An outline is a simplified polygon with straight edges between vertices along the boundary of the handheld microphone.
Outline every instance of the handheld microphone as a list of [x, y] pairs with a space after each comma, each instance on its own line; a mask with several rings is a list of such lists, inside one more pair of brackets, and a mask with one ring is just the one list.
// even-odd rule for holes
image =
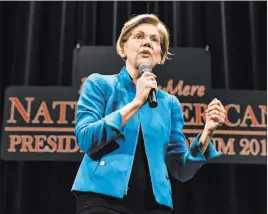
[[[156, 91], [155, 89], [151, 89], [149, 93], [148, 98], [149, 105], [152, 109], [153, 108], [157, 107], [158, 103], [157, 102]], [[142, 75], [145, 72], [152, 72], [152, 66], [148, 63], [142, 63], [139, 67], [139, 71]]]

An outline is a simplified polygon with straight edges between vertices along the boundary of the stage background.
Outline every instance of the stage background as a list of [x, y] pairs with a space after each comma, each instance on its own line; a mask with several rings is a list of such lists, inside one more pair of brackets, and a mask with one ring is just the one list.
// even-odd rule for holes
[[[266, 90], [267, 73], [266, 68], [266, 12], [266, 2], [116, 2], [0, 2], [0, 89], [1, 97], [0, 102], [1, 120], [3, 111], [3, 96], [6, 88], [11, 85], [20, 86], [72, 86], [72, 59], [73, 51], [78, 42], [83, 45], [114, 46], [123, 23], [133, 14], [147, 13], [157, 13], [171, 31], [171, 47], [197, 47], [207, 49], [211, 52], [211, 85], [213, 89]], [[266, 194], [267, 188], [266, 165], [232, 164], [206, 164], [195, 178], [186, 183], [182, 183], [172, 180], [174, 202], [175, 208], [174, 213], [186, 214], [191, 213], [228, 213], [233, 214], [266, 213]], [[1, 160], [0, 213], [7, 214], [29, 214], [64, 213], [70, 214], [75, 212], [75, 197], [69, 193], [79, 162], [10, 162]]]

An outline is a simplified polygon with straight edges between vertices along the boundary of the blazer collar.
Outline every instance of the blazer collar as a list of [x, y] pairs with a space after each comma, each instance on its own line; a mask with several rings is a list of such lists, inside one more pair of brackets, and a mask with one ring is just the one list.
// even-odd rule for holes
[[120, 81], [124, 86], [127, 90], [128, 91], [135, 93], [136, 93], [136, 86], [134, 82], [133, 82], [131, 77], [128, 72], [125, 66], [124, 66], [121, 70], [119, 74], [119, 77]]
[[[121, 83], [125, 88], [128, 92], [136, 93], [136, 86], [134, 82], [133, 83], [132, 79], [125, 66], [121, 69], [121, 70], [118, 76], [119, 76], [119, 80]], [[163, 96], [160, 89], [156, 92], [156, 96], [159, 98], [161, 98]]]

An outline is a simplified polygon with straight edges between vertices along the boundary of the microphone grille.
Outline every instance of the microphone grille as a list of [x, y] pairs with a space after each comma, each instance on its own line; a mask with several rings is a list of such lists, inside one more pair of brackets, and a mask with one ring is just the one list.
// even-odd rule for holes
[[147, 63], [142, 63], [139, 67], [139, 71], [141, 74], [145, 72], [152, 72], [152, 68], [151, 64]]

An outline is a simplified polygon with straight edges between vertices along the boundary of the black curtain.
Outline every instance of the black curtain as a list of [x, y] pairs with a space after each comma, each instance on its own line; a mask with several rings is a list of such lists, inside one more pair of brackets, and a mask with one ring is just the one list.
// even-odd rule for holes
[[[267, 73], [266, 69], [267, 7], [267, 2], [118, 2], [95, 2], [0, 2], [0, 121], [2, 126], [3, 102], [3, 97], [6, 88], [11, 85], [39, 86], [44, 85], [53, 85], [68, 86], [72, 84], [72, 58], [73, 50], [78, 43], [82, 45], [109, 46], [114, 46], [123, 24], [134, 14], [149, 13], [157, 14], [169, 29], [171, 36], [171, 47], [200, 47], [209, 49], [211, 53], [211, 83], [214, 89], [230, 89], [267, 90], [266, 85]], [[232, 164], [206, 164], [193, 179], [186, 183], [182, 183], [172, 180], [174, 207], [174, 213], [183, 214], [250, 214], [266, 213], [266, 192], [267, 188], [266, 165]], [[68, 214], [75, 213], [76, 200], [70, 192], [71, 186], [77, 170], [80, 163], [48, 162], [10, 162], [1, 160], [0, 169], [0, 214], [52, 214], [60, 213]]]

